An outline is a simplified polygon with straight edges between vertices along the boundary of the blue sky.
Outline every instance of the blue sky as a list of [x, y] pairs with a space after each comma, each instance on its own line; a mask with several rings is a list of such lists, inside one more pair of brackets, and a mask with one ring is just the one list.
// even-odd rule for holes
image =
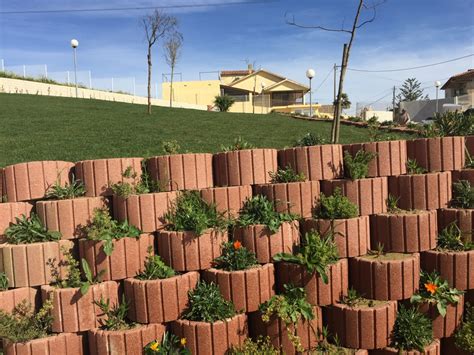
[[[183, 80], [199, 79], [199, 72], [246, 68], [246, 59], [256, 65], [306, 83], [305, 70], [309, 67], [316, 69], [317, 75], [313, 82], [315, 101], [326, 103], [332, 100], [332, 76], [322, 85], [333, 64], [340, 62], [343, 42], [348, 40], [348, 34], [299, 29], [285, 24], [285, 13], [290, 13], [301, 23], [339, 27], [344, 23], [350, 25], [358, 0], [282, 0], [263, 4], [254, 4], [172, 10], [179, 19], [184, 39], [183, 53], [177, 69], [183, 76]], [[91, 70], [94, 82], [101, 85], [109, 85], [111, 77], [135, 77], [137, 89], [143, 90], [146, 78], [146, 48], [143, 31], [138, 23], [146, 11], [126, 11], [122, 12], [10, 15], [0, 14], [0, 58], [4, 59], [6, 67], [19, 70], [18, 65], [47, 65], [49, 73], [72, 70], [72, 57], [69, 42], [71, 38], [79, 39], [78, 60], [79, 70]], [[387, 69], [424, 65], [474, 53], [474, 0], [389, 0], [379, 7], [376, 21], [359, 30], [350, 61], [350, 68]], [[439, 80], [443, 82], [451, 75], [474, 67], [473, 57], [463, 60], [420, 70], [390, 73], [348, 73], [346, 89], [352, 102], [372, 102], [388, 94], [382, 101], [391, 101], [390, 88], [413, 76], [422, 81], [427, 93], [434, 97], [433, 81]], [[84, 0], [80, 1], [60, 0], [0, 0], [0, 11], [78, 8], [99, 8], [180, 4], [229, 3], [233, 0]], [[155, 48], [154, 82], [161, 83], [161, 73], [169, 71], [163, 59], [160, 43]], [[115, 87], [130, 87], [131, 79], [115, 79]], [[40, 71], [40, 66], [27, 68]]]

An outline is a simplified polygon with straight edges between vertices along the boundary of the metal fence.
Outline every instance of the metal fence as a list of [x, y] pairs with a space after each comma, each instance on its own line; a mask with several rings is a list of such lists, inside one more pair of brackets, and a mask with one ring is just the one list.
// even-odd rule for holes
[[392, 109], [392, 102], [378, 102], [374, 103], [366, 102], [357, 102], [356, 105], [356, 116], [361, 117], [362, 113], [363, 110], [376, 111], [388, 111]]

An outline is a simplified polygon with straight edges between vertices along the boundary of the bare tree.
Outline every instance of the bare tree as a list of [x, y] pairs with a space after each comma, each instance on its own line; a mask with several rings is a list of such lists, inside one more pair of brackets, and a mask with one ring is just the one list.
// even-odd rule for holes
[[147, 43], [147, 52], [148, 74], [148, 107], [147, 112], [151, 115], [151, 89], [152, 67], [152, 47], [158, 40], [176, 31], [178, 24], [176, 17], [167, 14], [160, 10], [154, 10], [154, 12], [143, 17], [142, 22], [146, 37]]
[[[287, 24], [301, 28], [310, 29], [315, 29], [332, 32], [340, 32], [349, 34], [350, 36], [349, 42], [344, 44], [340, 76], [339, 79], [338, 93], [336, 99], [334, 107], [334, 117], [332, 126], [331, 139], [331, 143], [338, 143], [340, 134], [340, 118], [342, 110], [344, 83], [346, 73], [350, 54], [357, 30], [365, 25], [374, 21], [376, 17], [376, 8], [387, 0], [380, 0], [380, 2], [371, 2], [364, 0], [359, 0], [359, 2], [352, 26], [350, 29], [345, 29], [344, 24], [339, 28], [333, 28], [317, 25], [306, 25], [298, 24], [292, 16], [291, 20], [287, 18]], [[372, 13], [368, 19], [364, 20], [361, 18], [363, 9]]]
[[170, 107], [172, 107], [173, 95], [173, 83], [175, 67], [178, 60], [181, 54], [181, 49], [183, 41], [183, 35], [179, 32], [173, 32], [165, 43], [164, 46], [164, 52], [165, 50], [164, 56], [167, 63], [171, 69], [170, 92]]

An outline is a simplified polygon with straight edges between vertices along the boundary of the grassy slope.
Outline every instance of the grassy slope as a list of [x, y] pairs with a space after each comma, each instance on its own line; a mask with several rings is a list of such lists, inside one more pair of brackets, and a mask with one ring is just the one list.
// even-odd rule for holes
[[[291, 119], [278, 115], [260, 115], [219, 113], [180, 109], [154, 107], [152, 117], [145, 115], [145, 106], [102, 101], [9, 94], [0, 94], [0, 166], [27, 161], [57, 159], [72, 161], [96, 158], [136, 156], [151, 156], [161, 154], [161, 141], [166, 140], [177, 140], [183, 149], [192, 152], [217, 152], [222, 144], [229, 144], [240, 135], [247, 141], [259, 147], [271, 147], [280, 148], [292, 145], [293, 141], [310, 131], [328, 137], [331, 124], [326, 122], [311, 122]], [[347, 126], [341, 126], [341, 143], [368, 141], [366, 129]]]

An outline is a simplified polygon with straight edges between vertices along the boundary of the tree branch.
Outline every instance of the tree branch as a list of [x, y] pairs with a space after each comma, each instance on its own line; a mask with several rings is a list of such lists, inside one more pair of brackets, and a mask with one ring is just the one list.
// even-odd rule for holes
[[322, 26], [304, 25], [296, 23], [295, 19], [293, 14], [291, 19], [288, 18], [288, 14], [285, 14], [286, 22], [289, 25], [305, 29], [317, 29], [332, 32], [343, 32], [350, 33], [352, 32], [343, 28], [343, 27], [339, 29], [326, 27]]

